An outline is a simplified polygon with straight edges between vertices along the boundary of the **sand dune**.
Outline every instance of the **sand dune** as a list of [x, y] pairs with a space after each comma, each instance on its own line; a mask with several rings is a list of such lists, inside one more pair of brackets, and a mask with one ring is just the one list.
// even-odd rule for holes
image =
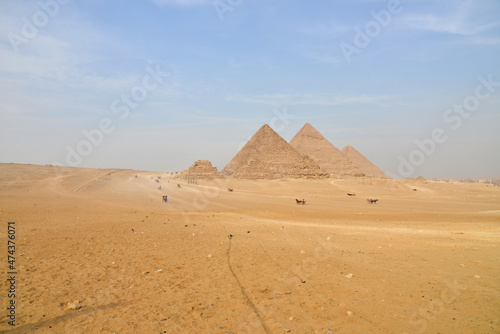
[[[108, 170], [8, 164], [0, 164], [1, 241], [6, 259], [7, 221], [15, 221], [17, 229], [17, 326], [12, 330], [5, 311], [0, 314], [0, 331], [16, 333], [418, 333], [498, 333], [500, 313], [500, 261], [498, 248], [500, 244], [500, 188], [479, 184], [455, 184], [421, 181], [359, 178], [314, 180], [259, 180], [219, 179], [192, 184], [163, 173], [127, 170]], [[77, 310], [68, 309], [68, 304], [76, 301], [83, 307]], [[378, 204], [367, 204], [366, 197], [379, 199]], [[6, 293], [2, 292], [2, 309], [7, 307]], [[306, 205], [296, 205], [295, 198], [308, 200]], [[8, 291], [7, 282], [2, 279], [1, 290]], [[162, 195], [169, 195], [169, 203], [161, 202]]]

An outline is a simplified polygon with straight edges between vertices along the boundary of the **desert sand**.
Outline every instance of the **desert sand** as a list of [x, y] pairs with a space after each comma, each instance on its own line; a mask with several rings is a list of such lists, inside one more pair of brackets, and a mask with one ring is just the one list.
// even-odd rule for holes
[[[16, 222], [16, 262], [18, 274], [16, 284], [16, 327], [7, 325], [8, 282], [2, 278], [0, 331], [14, 333], [395, 333], [500, 333], [500, 188], [481, 184], [454, 184], [424, 181], [359, 178], [311, 180], [255, 180], [219, 179], [192, 184], [165, 173], [125, 170], [88, 169], [30, 165], [0, 164], [0, 234], [4, 274], [7, 266], [7, 221]], [[377, 204], [367, 204], [367, 197], [380, 199]], [[297, 205], [295, 199], [306, 199], [306, 205]], [[162, 195], [168, 195], [169, 203], [162, 202]]]

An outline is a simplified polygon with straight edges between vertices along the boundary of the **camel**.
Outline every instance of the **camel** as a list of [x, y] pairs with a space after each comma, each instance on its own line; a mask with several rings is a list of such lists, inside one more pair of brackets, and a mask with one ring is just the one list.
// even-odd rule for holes
[[296, 200], [296, 204], [300, 204], [305, 205], [306, 204], [306, 200], [304, 199], [301, 200], [297, 199]]

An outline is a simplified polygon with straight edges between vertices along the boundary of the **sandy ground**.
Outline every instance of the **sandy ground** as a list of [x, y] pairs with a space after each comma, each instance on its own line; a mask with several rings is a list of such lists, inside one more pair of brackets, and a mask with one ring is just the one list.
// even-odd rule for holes
[[[16, 327], [8, 326], [8, 282], [2, 278], [0, 332], [25, 333], [402, 333], [500, 333], [500, 188], [477, 184], [450, 184], [424, 181], [359, 179], [312, 181], [299, 180], [255, 181], [228, 180], [199, 181], [197, 185], [169, 178], [169, 174], [122, 170], [86, 169], [7, 164], [0, 164], [0, 237], [3, 277], [7, 276], [7, 222], [16, 222]], [[75, 311], [67, 307], [74, 300], [83, 307]], [[366, 197], [379, 198], [378, 204], [367, 204]], [[295, 204], [295, 198], [308, 200], [305, 206]], [[161, 196], [169, 195], [169, 203], [162, 203]]]

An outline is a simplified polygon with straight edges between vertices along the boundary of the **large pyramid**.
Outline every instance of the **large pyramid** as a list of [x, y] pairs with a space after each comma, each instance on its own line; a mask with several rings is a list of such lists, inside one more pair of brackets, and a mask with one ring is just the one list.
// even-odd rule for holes
[[227, 166], [220, 172], [225, 176], [232, 176], [236, 178], [247, 179], [268, 179], [291, 178], [306, 178], [310, 179], [329, 178], [328, 173], [322, 170], [320, 166], [308, 157], [299, 153], [278, 134], [266, 124], [260, 128], [257, 132], [237, 154]]
[[298, 133], [293, 138], [290, 143], [299, 153], [307, 155], [313, 160], [320, 165], [321, 168], [335, 177], [340, 177], [345, 175], [358, 176], [364, 176], [363, 171], [345, 157], [340, 150], [339, 150], [326, 139], [311, 124], [306, 123]]
[[341, 151], [343, 155], [360, 169], [366, 176], [382, 178], [390, 178], [371, 162], [355, 149], [351, 145], [347, 145]]

